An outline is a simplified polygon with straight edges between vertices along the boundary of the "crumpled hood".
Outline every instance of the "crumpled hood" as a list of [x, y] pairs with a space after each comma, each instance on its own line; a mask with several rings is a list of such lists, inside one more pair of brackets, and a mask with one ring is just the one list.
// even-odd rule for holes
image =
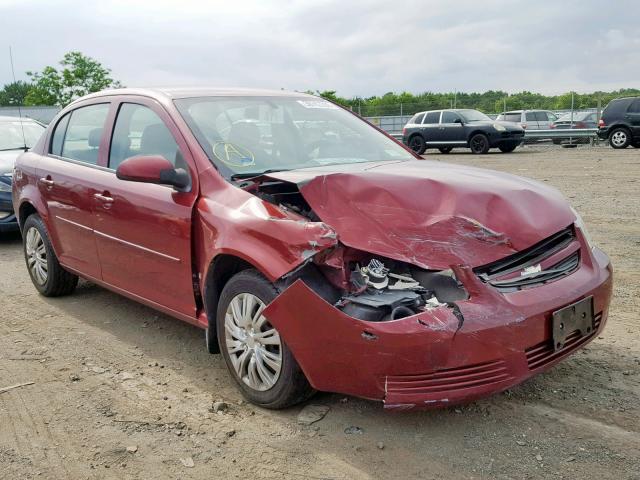
[[0, 151], [0, 175], [7, 173], [12, 171], [16, 160], [18, 156], [25, 151], [22, 149], [18, 149], [15, 150]]
[[555, 189], [535, 181], [496, 171], [431, 161], [415, 161], [367, 164], [298, 170], [286, 172], [270, 173], [269, 177], [298, 184], [300, 192], [318, 217], [337, 232], [339, 240], [347, 246], [413, 264], [428, 269], [446, 269], [453, 265], [463, 264], [474, 267], [487, 264], [526, 248], [563, 229], [576, 220], [565, 198]]

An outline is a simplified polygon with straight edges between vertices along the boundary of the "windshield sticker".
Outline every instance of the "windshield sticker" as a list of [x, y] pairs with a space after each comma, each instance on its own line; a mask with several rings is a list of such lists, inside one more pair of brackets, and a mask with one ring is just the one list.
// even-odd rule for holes
[[326, 109], [338, 109], [339, 107], [330, 102], [322, 100], [298, 100], [297, 102], [304, 107], [309, 109], [313, 108]]
[[213, 147], [213, 152], [214, 156], [227, 165], [232, 167], [241, 168], [255, 165], [255, 158], [252, 152], [247, 149], [231, 143], [221, 142], [217, 142]]

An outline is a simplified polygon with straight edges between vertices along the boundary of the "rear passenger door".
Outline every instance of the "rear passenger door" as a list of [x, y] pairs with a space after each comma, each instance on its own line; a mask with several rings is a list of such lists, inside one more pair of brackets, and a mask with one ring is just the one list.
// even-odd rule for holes
[[538, 117], [539, 119], [538, 112], [529, 111], [524, 113], [524, 120], [523, 127], [529, 130], [537, 130], [540, 128], [538, 124]]
[[439, 139], [441, 134], [439, 122], [440, 122], [441, 111], [434, 111], [428, 112], [425, 115], [422, 126], [421, 131], [427, 145], [431, 144], [435, 144], [439, 143]]
[[[100, 259], [103, 281], [130, 294], [189, 317], [195, 317], [196, 311], [192, 271], [192, 213], [198, 190], [197, 175], [186, 143], [170, 117], [162, 107], [149, 99], [137, 98], [134, 103], [127, 101], [119, 104], [110, 136], [111, 140], [106, 167], [99, 177], [99, 187], [93, 197], [96, 242]], [[176, 167], [185, 169], [191, 175], [192, 185], [190, 192], [178, 192], [170, 186], [119, 180], [114, 171], [127, 158], [139, 155], [158, 155], [164, 157]]]
[[98, 165], [99, 158], [103, 150], [104, 131], [110, 110], [110, 103], [99, 103], [79, 107], [66, 114], [57, 121], [47, 147], [47, 154], [40, 159], [37, 169], [39, 191], [46, 205], [46, 216], [45, 221], [52, 234], [51, 238], [60, 262], [68, 268], [87, 276], [100, 279], [100, 270], [93, 228], [91, 195], [97, 186], [96, 181], [101, 169]]
[[550, 129], [552, 123], [558, 118], [550, 112], [542, 111], [534, 112], [538, 123], [538, 128], [544, 130]]
[[640, 136], [640, 98], [632, 102], [629, 106], [626, 113], [625, 117], [631, 126], [633, 130], [633, 135], [636, 137]]

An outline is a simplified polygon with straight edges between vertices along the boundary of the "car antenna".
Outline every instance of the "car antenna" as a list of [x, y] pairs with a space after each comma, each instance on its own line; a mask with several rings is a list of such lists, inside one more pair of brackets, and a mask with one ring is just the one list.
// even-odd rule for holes
[[[17, 105], [19, 114], [21, 131], [22, 135], [24, 152], [28, 150], [26, 143], [26, 138], [24, 130], [23, 120], [21, 108], [21, 100]], [[16, 79], [13, 60], [12, 53], [12, 49], [9, 45], [9, 52], [11, 68], [14, 84], [16, 83]]]

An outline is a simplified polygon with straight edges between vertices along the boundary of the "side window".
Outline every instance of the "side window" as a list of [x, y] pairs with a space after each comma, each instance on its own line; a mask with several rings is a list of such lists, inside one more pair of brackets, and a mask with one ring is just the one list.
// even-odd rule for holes
[[410, 123], [415, 124], [421, 124], [424, 118], [424, 114], [417, 114], [410, 122]]
[[535, 112], [535, 119], [536, 121], [545, 122], [551, 121], [551, 117], [550, 115], [548, 116], [547, 112]]
[[69, 120], [71, 115], [72, 114], [68, 113], [58, 122], [53, 133], [51, 144], [50, 153], [55, 154], [53, 155], [61, 156], [63, 143]]
[[521, 122], [521, 114], [519, 113], [510, 113], [506, 114], [504, 119], [505, 121], [518, 123]]
[[435, 112], [428, 112], [425, 117], [424, 124], [435, 124], [439, 123], [440, 113], [442, 112], [439, 111]]
[[[123, 103], [119, 110], [113, 132], [109, 157], [109, 168], [115, 169], [127, 158], [138, 155], [161, 155], [175, 166], [178, 155], [178, 146], [173, 136], [161, 118], [151, 109], [142, 105], [127, 103]], [[185, 165], [178, 165], [186, 169]]]
[[[533, 121], [537, 121], [538, 119], [536, 113], [537, 112], [527, 112], [525, 118], [527, 122]], [[546, 121], [546, 118], [545, 119]]]
[[98, 151], [106, 119], [109, 109], [110, 104], [99, 104], [79, 108], [71, 112], [70, 117], [62, 145], [61, 156], [68, 158], [95, 165], [98, 160]]
[[628, 109], [628, 113], [640, 113], [640, 98], [632, 103], [631, 103]]
[[545, 120], [549, 119], [547, 120], [550, 122], [555, 122], [558, 118], [555, 114], [548, 112], [546, 112], [546, 116]]
[[446, 111], [445, 110], [442, 114], [442, 119], [441, 123], [446, 124], [444, 123], [450, 124], [455, 123], [456, 120], [460, 119], [459, 115], [454, 112]]

